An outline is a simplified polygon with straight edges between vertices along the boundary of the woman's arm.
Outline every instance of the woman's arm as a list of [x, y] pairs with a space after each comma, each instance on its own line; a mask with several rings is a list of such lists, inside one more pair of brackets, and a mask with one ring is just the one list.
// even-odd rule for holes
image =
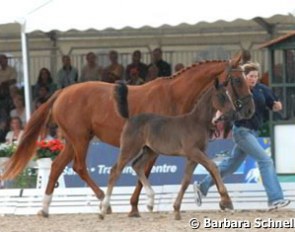
[[270, 109], [275, 112], [282, 110], [282, 104], [278, 99], [278, 98], [271, 89], [266, 86], [262, 84], [259, 84], [259, 86], [262, 90], [265, 98], [266, 100], [266, 104], [268, 107]]
[[272, 109], [274, 112], [278, 112], [278, 111], [282, 110], [282, 103], [279, 101], [274, 101]]

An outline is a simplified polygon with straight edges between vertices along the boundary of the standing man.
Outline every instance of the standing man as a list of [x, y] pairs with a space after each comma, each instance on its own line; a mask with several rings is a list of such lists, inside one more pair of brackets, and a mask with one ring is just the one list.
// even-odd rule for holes
[[118, 52], [114, 50], [110, 50], [109, 55], [110, 65], [105, 68], [103, 72], [103, 81], [111, 83], [114, 83], [119, 80], [123, 80], [124, 73], [124, 69], [123, 65], [119, 64], [118, 59]]
[[62, 58], [63, 67], [58, 71], [57, 76], [57, 80], [58, 88], [64, 88], [77, 82], [78, 80], [78, 70], [74, 67], [71, 64], [71, 60], [69, 56], [67, 55], [63, 55]]
[[147, 65], [142, 62], [141, 61], [141, 52], [139, 50], [135, 50], [132, 55], [132, 63], [127, 66], [126, 71], [126, 79], [128, 82], [131, 78], [131, 70], [135, 70], [136, 69], [139, 73], [138, 72], [139, 77], [140, 77], [144, 80], [145, 80], [148, 72], [148, 68]]
[[153, 62], [149, 65], [149, 67], [153, 65], [154, 63], [157, 66], [158, 70], [158, 76], [161, 77], [171, 76], [172, 71], [171, 69], [171, 65], [167, 62], [162, 59], [162, 52], [161, 48], [157, 48], [153, 50], [152, 54], [152, 58]]
[[97, 63], [97, 57], [93, 52], [89, 52], [86, 56], [86, 58], [87, 64], [82, 68], [80, 80], [82, 82], [91, 81], [95, 81], [102, 80], [102, 73], [103, 69]]
[[12, 67], [8, 65], [8, 59], [6, 55], [4, 54], [0, 54], [0, 107], [6, 115], [9, 113], [9, 86], [16, 83], [17, 75], [17, 74], [16, 70]]

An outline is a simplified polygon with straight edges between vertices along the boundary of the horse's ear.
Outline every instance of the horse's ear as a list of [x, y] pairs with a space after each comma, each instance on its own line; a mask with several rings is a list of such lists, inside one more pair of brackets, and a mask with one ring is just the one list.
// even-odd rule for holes
[[239, 53], [232, 58], [230, 63], [231, 67], [238, 67], [239, 64], [242, 58], [242, 51], [239, 52]]

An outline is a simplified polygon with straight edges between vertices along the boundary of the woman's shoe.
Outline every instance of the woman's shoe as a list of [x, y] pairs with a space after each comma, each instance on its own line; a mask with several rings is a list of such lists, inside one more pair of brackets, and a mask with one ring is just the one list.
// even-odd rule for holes
[[282, 199], [280, 200], [278, 200], [269, 204], [269, 209], [270, 211], [285, 207], [290, 204], [291, 201], [290, 200]]

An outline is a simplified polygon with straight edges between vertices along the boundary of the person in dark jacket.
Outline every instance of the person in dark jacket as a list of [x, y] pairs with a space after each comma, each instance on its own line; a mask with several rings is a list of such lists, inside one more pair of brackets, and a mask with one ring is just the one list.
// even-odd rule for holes
[[[249, 119], [238, 120], [234, 122], [232, 133], [235, 144], [230, 157], [224, 160], [218, 165], [221, 175], [223, 178], [233, 173], [244, 161], [247, 155], [250, 155], [253, 159], [257, 161], [263, 185], [265, 189], [268, 199], [268, 205], [270, 210], [271, 210], [287, 206], [291, 201], [284, 199], [283, 192], [277, 176], [275, 170], [272, 158], [269, 156], [261, 146], [256, 138], [258, 130], [262, 125], [265, 111], [265, 107], [275, 112], [282, 110], [282, 103], [276, 99], [272, 91], [265, 85], [258, 83], [259, 75], [259, 65], [252, 63], [246, 63], [243, 67], [247, 83], [251, 89], [255, 105], [255, 114]], [[206, 196], [209, 189], [213, 184], [212, 176], [207, 175], [200, 184], [195, 184], [196, 198], [196, 204], [201, 205], [203, 196]]]
[[157, 48], [153, 50], [152, 57], [153, 61], [149, 66], [149, 67], [155, 64], [158, 69], [158, 77], [164, 77], [171, 76], [172, 71], [171, 69], [171, 65], [167, 62], [162, 59], [162, 52], [161, 48]]

